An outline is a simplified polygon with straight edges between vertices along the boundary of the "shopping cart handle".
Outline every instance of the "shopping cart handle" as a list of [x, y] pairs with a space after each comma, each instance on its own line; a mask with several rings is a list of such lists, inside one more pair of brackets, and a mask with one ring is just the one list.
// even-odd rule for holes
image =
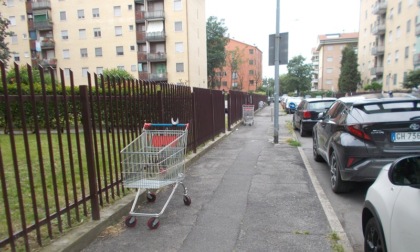
[[187, 130], [189, 126], [188, 122], [187, 124], [177, 124], [173, 125], [175, 124], [165, 123], [145, 123], [144, 126], [145, 129], [152, 127], [185, 127]]

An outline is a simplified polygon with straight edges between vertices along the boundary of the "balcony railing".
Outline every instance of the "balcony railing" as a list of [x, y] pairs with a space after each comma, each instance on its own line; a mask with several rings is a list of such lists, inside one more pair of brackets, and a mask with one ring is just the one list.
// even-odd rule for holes
[[138, 62], [147, 62], [147, 52], [138, 52], [137, 55]]
[[417, 53], [413, 55], [413, 63], [414, 67], [420, 66], [420, 53]]
[[43, 59], [37, 60], [37, 64], [38, 64], [45, 68], [46, 67], [50, 67], [50, 66], [54, 68], [56, 67], [57, 63], [57, 59], [53, 58], [49, 59]]
[[371, 54], [375, 56], [382, 55], [384, 55], [385, 49], [385, 47], [383, 46], [374, 46], [376, 47], [372, 47]]
[[40, 30], [51, 30], [53, 26], [53, 22], [51, 21], [35, 21], [34, 24], [34, 28]]
[[47, 9], [51, 9], [51, 4], [49, 0], [45, 0], [43, 1], [39, 0], [36, 2], [32, 2], [32, 9], [34, 10]]
[[44, 49], [53, 49], [55, 46], [55, 42], [51, 39], [46, 39], [48, 40], [41, 41], [41, 48]]
[[415, 32], [416, 36], [420, 36], [420, 23], [417, 23], [416, 26], [416, 34]]
[[148, 32], [146, 33], [146, 37], [147, 41], [161, 41], [165, 40], [165, 32], [163, 31], [159, 31], [161, 32]]
[[377, 2], [373, 8], [372, 11], [372, 13], [376, 15], [380, 15], [386, 13], [387, 7], [387, 3], [386, 1], [384, 2]]
[[167, 73], [150, 73], [149, 76], [149, 80], [154, 81], [162, 81], [167, 80]]
[[145, 18], [149, 20], [154, 19], [164, 19], [164, 12], [163, 10], [161, 11], [149, 11], [145, 13]]
[[136, 37], [137, 43], [147, 42], [146, 41], [146, 33], [144, 32], [138, 32], [136, 33]]
[[372, 68], [371, 69], [371, 75], [374, 75], [379, 76], [383, 75], [383, 67], [374, 67]]
[[148, 53], [147, 58], [147, 60], [153, 62], [166, 61], [167, 57], [166, 53]]
[[375, 35], [381, 35], [385, 34], [386, 28], [386, 27], [385, 23], [379, 23], [381, 24], [376, 24], [372, 29], [372, 34]]
[[137, 11], [136, 10], [135, 15], [136, 22], [143, 21], [145, 20], [145, 12], [143, 11]]

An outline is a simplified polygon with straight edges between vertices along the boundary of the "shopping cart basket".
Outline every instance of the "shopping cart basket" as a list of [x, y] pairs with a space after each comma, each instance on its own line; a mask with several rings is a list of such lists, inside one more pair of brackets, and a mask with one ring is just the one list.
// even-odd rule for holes
[[[156, 229], [159, 225], [159, 218], [164, 212], [179, 184], [183, 185], [184, 193], [183, 200], [185, 205], [191, 205], [191, 199], [187, 194], [187, 187], [183, 184], [185, 165], [184, 158], [186, 153], [186, 149], [188, 136], [188, 124], [177, 124], [173, 122], [173, 124], [147, 123], [143, 126], [142, 134], [128, 145], [121, 151], [123, 185], [127, 188], [137, 188], [138, 190], [128, 217], [126, 218], [125, 223], [128, 227], [135, 227], [138, 216], [152, 217], [148, 220], [147, 224], [150, 229]], [[156, 199], [156, 195], [149, 189], [158, 189], [172, 184], [175, 185], [163, 208], [160, 213], [143, 213], [135, 212], [135, 208], [140, 195], [144, 190], [139, 189], [146, 189], [147, 193], [147, 200], [153, 203]]]
[[253, 125], [254, 121], [254, 105], [244, 105], [246, 104], [242, 105], [242, 110], [243, 120], [242, 120], [244, 125], [249, 125], [249, 126]]

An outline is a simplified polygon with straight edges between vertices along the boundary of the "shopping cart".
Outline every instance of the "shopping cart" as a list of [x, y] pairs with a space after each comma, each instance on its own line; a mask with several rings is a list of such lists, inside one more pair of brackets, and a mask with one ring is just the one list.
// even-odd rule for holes
[[[179, 184], [183, 186], [184, 192], [183, 201], [186, 206], [191, 205], [191, 199], [187, 194], [187, 187], [183, 184], [185, 165], [184, 159], [186, 152], [186, 148], [188, 136], [188, 124], [178, 124], [174, 121], [172, 124], [148, 123], [144, 124], [142, 134], [128, 145], [121, 151], [122, 165], [122, 173], [123, 185], [127, 188], [138, 188], [131, 210], [125, 221], [126, 226], [133, 227], [137, 224], [137, 217], [152, 217], [147, 221], [147, 226], [151, 229], [155, 229], [159, 227], [159, 218], [164, 212]], [[147, 202], [154, 202], [156, 199], [156, 194], [150, 191], [150, 189], [158, 189], [172, 184], [175, 184], [171, 193], [162, 209], [160, 213], [145, 213], [135, 212], [135, 210], [139, 197], [144, 190], [139, 189], [147, 189]]]
[[254, 105], [249, 105], [244, 104], [242, 107], [243, 120], [242, 120], [244, 125], [249, 125], [249, 126], [253, 125], [254, 121]]

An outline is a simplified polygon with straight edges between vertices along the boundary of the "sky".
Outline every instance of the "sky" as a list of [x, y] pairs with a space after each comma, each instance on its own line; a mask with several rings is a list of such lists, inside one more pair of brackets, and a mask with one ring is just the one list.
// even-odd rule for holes
[[[289, 60], [296, 56], [301, 55], [305, 58], [307, 63], [310, 63], [312, 48], [316, 47], [318, 35], [336, 33], [345, 33], [358, 32], [359, 24], [360, 0], [280, 0], [279, 10], [280, 16], [279, 29], [279, 33], [288, 32], [289, 40], [288, 56]], [[256, 1], [238, 0], [206, 0], [206, 17], [215, 16], [219, 21], [224, 18], [224, 23], [227, 29], [228, 37], [250, 45], [254, 45], [260, 49], [263, 53], [263, 78], [274, 78], [275, 71], [274, 66], [268, 66], [268, 43], [269, 34], [276, 34], [276, 26], [277, 0], [260, 0]], [[280, 68], [280, 74], [287, 74], [287, 67], [282, 65]]]

